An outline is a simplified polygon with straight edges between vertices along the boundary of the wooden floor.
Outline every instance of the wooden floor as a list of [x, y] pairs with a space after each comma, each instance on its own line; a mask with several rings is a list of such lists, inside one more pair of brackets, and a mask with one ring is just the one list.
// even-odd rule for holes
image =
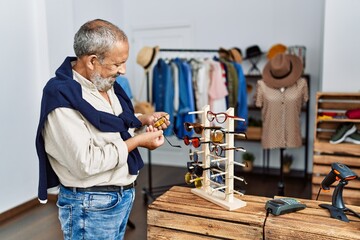
[[[152, 194], [150, 194], [148, 184], [148, 169], [146, 165], [145, 168], [141, 170], [136, 188], [136, 197], [130, 218], [131, 222], [135, 225], [135, 229], [128, 227], [125, 237], [126, 240], [139, 240], [146, 239], [147, 227], [147, 204], [152, 202], [154, 198], [164, 192], [168, 188], [173, 185], [183, 185], [186, 168], [159, 166], [152, 166]], [[57, 208], [54, 201], [44, 205], [37, 205], [31, 209], [26, 211], [19, 215], [0, 224], [0, 240], [53, 240], [62, 239], [62, 235], [59, 222], [57, 216]], [[242, 190], [248, 195], [252, 195], [272, 197], [278, 194], [279, 173], [275, 172], [269, 172], [262, 169], [256, 169], [251, 173], [240, 172], [235, 174], [238, 176], [243, 176], [248, 184], [241, 184], [235, 187]], [[310, 199], [311, 195], [311, 182], [309, 177], [305, 178], [301, 175], [294, 173], [284, 176], [285, 192], [285, 196], [304, 198]]]

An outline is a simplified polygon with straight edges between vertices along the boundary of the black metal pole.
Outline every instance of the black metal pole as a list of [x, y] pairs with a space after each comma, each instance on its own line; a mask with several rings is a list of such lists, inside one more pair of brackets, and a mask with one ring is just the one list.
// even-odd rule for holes
[[285, 195], [284, 192], [284, 182], [283, 170], [283, 166], [284, 158], [283, 160], [284, 155], [283, 157], [284, 148], [280, 148], [280, 180], [278, 184], [278, 194], [279, 196], [283, 196]]
[[[148, 148], [148, 181], [149, 189], [148, 189], [150, 197], [151, 196], [153, 196], [152, 187], [152, 169], [151, 156], [151, 152]], [[146, 77], [147, 95], [147, 102], [151, 103], [150, 102], [150, 82], [149, 84], [150, 79], [149, 75], [149, 71], [146, 71]]]

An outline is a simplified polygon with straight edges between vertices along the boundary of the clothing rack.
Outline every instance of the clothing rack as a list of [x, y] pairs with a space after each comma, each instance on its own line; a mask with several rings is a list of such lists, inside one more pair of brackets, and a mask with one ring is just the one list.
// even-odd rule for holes
[[[156, 197], [164, 192], [169, 189], [172, 185], [161, 186], [155, 187], [152, 186], [152, 167], [151, 156], [151, 152], [152, 151], [148, 150], [148, 188], [143, 187], [144, 199], [145, 203], [148, 203], [150, 198], [154, 201]], [[171, 49], [167, 48], [161, 49], [160, 47], [159, 52], [202, 52], [217, 53], [219, 49]], [[150, 78], [149, 71], [146, 71], [146, 85], [147, 101], [150, 102]]]
[[[143, 192], [145, 193], [144, 197], [144, 201], [148, 204], [148, 196], [153, 200], [159, 195], [167, 190], [172, 186], [166, 186], [152, 187], [152, 169], [151, 156], [151, 152], [152, 151], [148, 150], [148, 182], [149, 186], [148, 189], [143, 188]], [[169, 48], [160, 48], [158, 52], [193, 52], [214, 53], [218, 53], [220, 49], [189, 49], [183, 48], [185, 49]], [[304, 178], [308, 177], [307, 176], [308, 162], [308, 137], [309, 125], [308, 127], [309, 117], [308, 111], [309, 105], [309, 101], [307, 101], [306, 106], [307, 110], [306, 119], [306, 127], [305, 150], [305, 161]], [[284, 187], [285, 189], [284, 183], [283, 164], [283, 160], [284, 148], [280, 148], [280, 179], [278, 185], [278, 194], [282, 197], [284, 194]], [[150, 102], [150, 80], [149, 71], [146, 72], [147, 101]], [[263, 162], [266, 158], [269, 162], [269, 150], [265, 149], [267, 150], [263, 150]], [[309, 79], [307, 77], [308, 84], [309, 88]]]

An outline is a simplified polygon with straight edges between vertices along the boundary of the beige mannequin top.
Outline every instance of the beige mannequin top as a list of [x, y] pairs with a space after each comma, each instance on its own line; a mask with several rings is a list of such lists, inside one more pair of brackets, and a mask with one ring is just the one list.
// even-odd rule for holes
[[262, 108], [262, 120], [263, 122], [261, 142], [264, 149], [283, 148], [293, 148], [302, 146], [301, 127], [300, 118], [302, 105], [309, 100], [307, 81], [303, 78], [300, 78], [296, 83], [289, 87], [285, 88], [272, 88], [267, 86], [263, 80], [258, 80], [256, 89], [255, 104], [256, 106]]

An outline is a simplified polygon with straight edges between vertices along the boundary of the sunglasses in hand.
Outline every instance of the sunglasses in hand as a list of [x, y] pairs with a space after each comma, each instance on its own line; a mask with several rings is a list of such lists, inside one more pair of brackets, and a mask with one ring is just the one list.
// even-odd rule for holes
[[166, 118], [168, 115], [169, 114], [164, 114], [166, 115], [162, 116], [154, 122], [153, 126], [156, 128], [160, 127], [161, 125], [165, 123], [168, 119]]
[[[163, 124], [169, 119], [165, 118], [169, 115], [168, 114], [164, 114], [166, 115], [160, 117], [159, 119], [154, 122], [153, 126], [156, 128], [160, 127]], [[178, 148], [183, 148], [179, 145], [174, 145], [169, 141], [165, 135], [164, 136], [165, 140], [168, 142], [170, 146]]]

